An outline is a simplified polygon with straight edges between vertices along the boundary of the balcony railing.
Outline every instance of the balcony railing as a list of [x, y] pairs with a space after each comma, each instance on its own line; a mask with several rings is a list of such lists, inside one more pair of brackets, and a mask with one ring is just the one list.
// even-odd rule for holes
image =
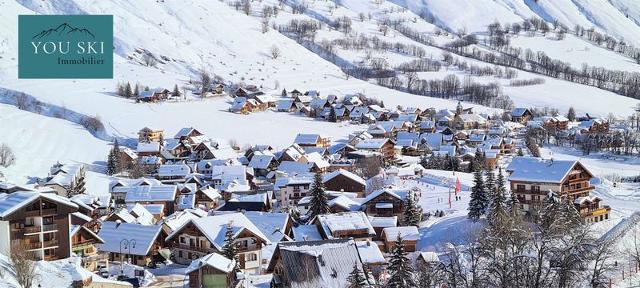
[[51, 247], [58, 246], [58, 240], [54, 240], [56, 239], [52, 240], [46, 241], [43, 242], [45, 248], [46, 247]]
[[25, 234], [36, 233], [42, 232], [41, 231], [42, 226], [25, 226], [22, 230]]
[[212, 252], [213, 249], [208, 247], [203, 247], [191, 246], [187, 244], [177, 244], [173, 247], [189, 251], [193, 251], [200, 252], [208, 253]]
[[46, 224], [48, 225], [43, 225], [43, 231], [53, 231], [57, 230], [57, 224]]
[[40, 249], [42, 248], [42, 243], [40, 242], [30, 242], [28, 243], [26, 242], [24, 243], [25, 249], [29, 250]]

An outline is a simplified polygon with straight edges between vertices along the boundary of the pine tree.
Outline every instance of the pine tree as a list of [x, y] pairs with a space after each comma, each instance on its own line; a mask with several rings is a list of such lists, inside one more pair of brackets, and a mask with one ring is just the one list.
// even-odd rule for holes
[[126, 98], [131, 98], [133, 94], [131, 86], [129, 82], [128, 81], [125, 87], [125, 91], [124, 93]]
[[357, 263], [358, 262], [354, 263], [353, 269], [347, 278], [347, 284], [348, 282], [347, 288], [362, 288], [367, 287], [369, 286], [367, 280], [364, 275], [360, 270], [358, 267]]
[[488, 198], [491, 202], [494, 198], [496, 193], [496, 181], [494, 172], [491, 169], [487, 169], [485, 173], [486, 174], [485, 187], [485, 191]]
[[120, 172], [122, 167], [120, 159], [120, 152], [119, 145], [117, 139], [114, 141], [114, 145], [113, 147], [110, 151], [108, 155], [107, 166], [107, 173], [108, 175], [112, 175], [116, 174]]
[[572, 107], [570, 107], [568, 111], [567, 116], [568, 120], [573, 122], [574, 120], [575, 122], [576, 117], [576, 113], [574, 108]]
[[224, 244], [222, 248], [221, 255], [231, 260], [235, 260], [236, 265], [234, 269], [239, 270], [238, 247], [236, 242], [235, 244], [235, 239], [232, 224], [231, 222], [227, 224], [225, 234], [225, 239]]
[[494, 192], [492, 197], [491, 206], [491, 212], [490, 216], [495, 217], [498, 215], [505, 215], [506, 210], [505, 209], [506, 204], [505, 193], [505, 180], [500, 167], [498, 174]]
[[386, 287], [395, 288], [403, 288], [418, 287], [414, 277], [414, 271], [410, 261], [407, 256], [407, 252], [405, 250], [404, 243], [399, 233], [397, 239], [397, 240], [391, 252], [392, 255], [390, 256], [388, 270], [390, 274]]
[[139, 97], [139, 85], [140, 84], [136, 83], [134, 89], [133, 95], [137, 97], [138, 95]]
[[311, 199], [310, 203], [310, 207], [308, 211], [309, 219], [313, 219], [315, 216], [330, 213], [330, 208], [328, 204], [328, 198], [324, 186], [322, 179], [322, 175], [320, 173], [316, 173], [314, 177], [314, 182], [311, 189], [310, 193]]
[[281, 96], [286, 97], [287, 96], [287, 92], [286, 89], [283, 88], [281, 95]]
[[331, 107], [328, 117], [328, 121], [331, 122], [335, 122], [333, 123], [337, 122], [337, 117], [336, 112], [334, 107]]
[[422, 217], [420, 209], [417, 205], [413, 193], [409, 193], [405, 202], [403, 214], [403, 225], [408, 226], [414, 226], [418, 227], [420, 223]]
[[474, 186], [472, 187], [471, 198], [469, 203], [468, 214], [468, 218], [473, 220], [475, 222], [485, 213], [487, 209], [488, 200], [485, 193], [485, 187], [483, 177], [480, 169], [474, 173]]
[[172, 96], [179, 96], [180, 94], [177, 84], [174, 84], [173, 93], [172, 91]]

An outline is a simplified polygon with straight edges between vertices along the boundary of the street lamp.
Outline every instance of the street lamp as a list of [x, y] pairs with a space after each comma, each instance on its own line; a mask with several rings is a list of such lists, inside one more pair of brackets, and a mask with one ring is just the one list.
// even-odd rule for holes
[[123, 250], [123, 245], [125, 250], [129, 249], [128, 250], [128, 258], [131, 253], [131, 249], [132, 247], [135, 248], [136, 241], [133, 239], [128, 240], [126, 239], [122, 239], [120, 242], [120, 257], [121, 275], [124, 275], [123, 266], [123, 256], [122, 252]]

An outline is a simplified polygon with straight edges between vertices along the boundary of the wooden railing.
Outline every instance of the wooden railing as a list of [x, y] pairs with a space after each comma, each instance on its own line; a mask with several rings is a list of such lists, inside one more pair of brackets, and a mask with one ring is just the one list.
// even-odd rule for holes
[[43, 242], [44, 246], [45, 247], [49, 247], [58, 246], [58, 240], [54, 240], [56, 239], [52, 240], [46, 241]]
[[57, 226], [57, 224], [46, 224], [48, 225], [43, 225], [43, 231], [53, 231], [58, 229]]
[[26, 242], [24, 243], [25, 249], [32, 250], [37, 249], [41, 249], [43, 243], [39, 242], [30, 242], [28, 243]]
[[200, 252], [208, 253], [212, 252], [213, 249], [206, 247], [201, 247], [191, 246], [187, 244], [175, 244], [174, 247], [177, 248], [189, 251], [193, 251]]
[[40, 226], [26, 226], [21, 230], [25, 233], [38, 233], [42, 231], [42, 227]]

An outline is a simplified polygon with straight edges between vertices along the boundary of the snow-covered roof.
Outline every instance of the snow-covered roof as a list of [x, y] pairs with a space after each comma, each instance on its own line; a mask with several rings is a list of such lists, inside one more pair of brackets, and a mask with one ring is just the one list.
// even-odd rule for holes
[[323, 178], [323, 182], [325, 183], [336, 177], [340, 175], [344, 176], [359, 183], [359, 184], [366, 185], [366, 181], [361, 177], [349, 171], [343, 169], [339, 169], [324, 175]]
[[290, 218], [288, 213], [273, 213], [253, 211], [246, 211], [244, 214], [271, 242], [276, 243], [282, 241], [283, 238], [285, 238], [286, 229], [289, 222]]
[[40, 197], [44, 200], [50, 201], [77, 209], [78, 205], [72, 202], [68, 198], [62, 197], [52, 193], [44, 193], [25, 191], [19, 191], [11, 193], [0, 193], [0, 219], [6, 217], [10, 215], [19, 209], [31, 203]]
[[[550, 183], [561, 183], [565, 178], [579, 162], [576, 160], [562, 160], [544, 159], [532, 157], [515, 157], [506, 169], [510, 172], [509, 181], [524, 181]], [[585, 167], [584, 169], [590, 174], [591, 174]]]
[[360, 203], [353, 200], [353, 199], [343, 195], [341, 195], [329, 201], [328, 202], [329, 207], [338, 206], [348, 211], [356, 211], [360, 210], [361, 205]]
[[177, 208], [178, 210], [191, 209], [195, 207], [195, 193], [192, 193], [188, 194], [180, 194], [177, 199]]
[[[282, 267], [290, 277], [291, 288], [314, 287], [347, 287], [348, 283], [347, 279], [355, 264], [360, 269], [362, 269], [362, 264], [355, 241], [351, 239], [335, 239], [337, 240], [322, 241], [284, 242], [279, 244], [275, 253], [279, 252], [281, 259]], [[312, 271], [307, 273], [302, 271]]]
[[227, 228], [227, 225], [231, 224], [234, 236], [240, 235], [239, 234], [246, 229], [270, 245], [271, 242], [267, 236], [262, 233], [243, 213], [227, 213], [213, 216], [209, 216], [200, 218], [192, 219], [184, 223], [182, 227], [175, 230], [167, 237], [167, 240], [171, 239], [175, 236], [180, 233], [181, 229], [190, 223], [193, 223], [204, 236], [214, 245], [216, 249], [220, 251], [224, 245], [225, 237], [225, 232]]
[[322, 137], [318, 134], [298, 134], [293, 142], [299, 145], [315, 145], [321, 138]]
[[370, 222], [373, 227], [383, 228], [392, 227], [396, 227], [398, 222], [398, 220], [397, 216], [385, 217], [373, 216], [369, 216], [369, 218]]
[[357, 248], [361, 259], [364, 264], [386, 264], [386, 261], [384, 257], [377, 244], [371, 241], [367, 240], [368, 241], [356, 241]]
[[250, 162], [249, 162], [248, 166], [253, 168], [256, 169], [267, 169], [272, 161], [274, 160], [274, 156], [272, 155], [267, 155], [261, 154], [259, 155], [253, 155]]
[[414, 226], [400, 226], [398, 227], [388, 227], [383, 229], [383, 234], [386, 241], [396, 241], [399, 234], [404, 241], [417, 241], [420, 236], [418, 229]]
[[371, 225], [365, 213], [361, 212], [345, 212], [341, 213], [318, 215], [317, 219], [320, 223], [328, 238], [332, 239], [337, 234], [341, 231], [360, 230], [367, 230], [367, 233], [371, 235], [375, 235], [375, 231]]
[[[123, 187], [127, 188], [126, 190], [125, 202], [143, 202], [160, 201], [165, 202], [174, 201], [177, 191], [177, 186], [173, 185], [146, 185], [144, 186]], [[114, 187], [114, 191], [116, 190]]]
[[381, 139], [366, 139], [359, 142], [355, 145], [356, 150], [357, 149], [379, 149], [383, 147], [389, 140], [390, 139], [383, 138]]
[[375, 191], [368, 195], [367, 196], [364, 200], [362, 204], [365, 204], [384, 193], [396, 198], [400, 200], [405, 200], [409, 192], [408, 190], [397, 190], [385, 189], [381, 189]]
[[191, 170], [189, 166], [185, 164], [164, 164], [159, 167], [157, 172], [159, 177], [170, 177], [174, 176], [185, 177], [191, 173]]
[[299, 226], [294, 226], [292, 229], [295, 241], [311, 241], [322, 240], [322, 237], [318, 230], [317, 226], [315, 225], [297, 225]]
[[312, 153], [306, 155], [307, 161], [311, 163], [312, 163], [320, 169], [324, 169], [329, 167], [330, 163], [324, 159], [324, 158], [320, 153], [316, 152], [312, 152]]
[[189, 266], [185, 269], [185, 273], [187, 274], [197, 270], [204, 266], [208, 266], [225, 273], [229, 273], [232, 272], [235, 266], [235, 260], [231, 260], [217, 253], [212, 253], [192, 261]]
[[[161, 230], [161, 226], [157, 225], [145, 225], [130, 223], [120, 223], [107, 221], [102, 223], [101, 229], [97, 235], [106, 241], [104, 244], [97, 244], [96, 246], [99, 251], [117, 253], [126, 251], [128, 253], [141, 256], [148, 255]], [[125, 250], [121, 250], [121, 241], [126, 239], [127, 241], [135, 240], [135, 245], [130, 244]]]
[[291, 161], [282, 161], [279, 166], [277, 170], [284, 172], [291, 173], [303, 173], [311, 171], [313, 164], [313, 163], [306, 162], [308, 163], [303, 163]]
[[127, 209], [127, 210], [131, 211], [134, 206], [139, 205], [143, 206], [147, 211], [153, 215], [160, 215], [164, 213], [164, 204], [146, 204], [134, 203], [130, 203], [126, 205]]
[[160, 143], [158, 142], [148, 142], [150, 143], [144, 142], [140, 142], [137, 144], [137, 148], [136, 150], [138, 153], [143, 152], [152, 152], [156, 153], [160, 151]]
[[515, 108], [511, 111], [511, 115], [515, 117], [521, 117], [530, 109], [526, 108]]

